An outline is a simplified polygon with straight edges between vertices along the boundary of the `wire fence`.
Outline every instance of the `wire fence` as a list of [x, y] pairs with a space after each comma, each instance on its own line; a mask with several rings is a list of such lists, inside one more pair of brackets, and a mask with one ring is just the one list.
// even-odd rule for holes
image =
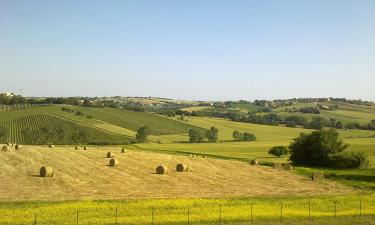
[[83, 225], [93, 224], [128, 225], [215, 225], [281, 224], [293, 225], [314, 224], [340, 225], [369, 224], [375, 224], [374, 205], [366, 205], [362, 200], [346, 202], [344, 201], [327, 201], [315, 199], [296, 203], [288, 201], [276, 201], [230, 203], [220, 204], [215, 203], [203, 204], [189, 204], [176, 206], [170, 205], [165, 207], [148, 205], [141, 205], [135, 206], [130, 204], [98, 205], [91, 207], [85, 207], [84, 203], [78, 207], [59, 206], [55, 208], [40, 206], [28, 208], [23, 210], [1, 209], [0, 224], [17, 224], [40, 225], [60, 224]]

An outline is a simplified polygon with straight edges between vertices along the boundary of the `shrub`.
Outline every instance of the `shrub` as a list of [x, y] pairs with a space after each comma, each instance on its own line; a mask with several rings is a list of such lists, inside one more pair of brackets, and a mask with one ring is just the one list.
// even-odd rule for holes
[[343, 152], [349, 145], [344, 143], [339, 139], [339, 135], [336, 130], [332, 129], [324, 130], [314, 131], [310, 134], [300, 134], [300, 136], [292, 141], [289, 147], [291, 154], [290, 159], [295, 165], [314, 166], [320, 166], [338, 168], [351, 168], [366, 167], [368, 164], [367, 156], [363, 153], [359, 152]]
[[274, 146], [276, 147], [272, 147], [268, 152], [268, 154], [273, 155], [277, 157], [279, 157], [283, 155], [288, 154], [288, 149], [286, 147], [282, 146]]
[[330, 165], [333, 167], [338, 168], [348, 169], [355, 168], [365, 168], [367, 167], [369, 163], [368, 156], [363, 152], [353, 152], [349, 151], [351, 152], [345, 152], [329, 156]]

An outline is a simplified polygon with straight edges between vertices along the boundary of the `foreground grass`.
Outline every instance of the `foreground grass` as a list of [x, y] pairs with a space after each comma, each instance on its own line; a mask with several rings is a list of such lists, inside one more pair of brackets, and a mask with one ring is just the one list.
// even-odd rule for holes
[[375, 194], [320, 197], [309, 197], [255, 198], [217, 199], [165, 199], [143, 200], [111, 201], [77, 201], [55, 202], [34, 202], [0, 203], [0, 224], [33, 224], [36, 218], [37, 224], [158, 224], [162, 225], [171, 224], [251, 224], [304, 224], [375, 224]]

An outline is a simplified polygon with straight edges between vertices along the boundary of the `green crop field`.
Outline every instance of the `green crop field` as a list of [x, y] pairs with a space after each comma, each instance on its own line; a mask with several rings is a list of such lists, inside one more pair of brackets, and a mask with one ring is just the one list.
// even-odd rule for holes
[[277, 198], [267, 197], [227, 199], [165, 199], [143, 200], [113, 201], [102, 201], [42, 202], [0, 203], [0, 225], [23, 224], [39, 224], [43, 225], [52, 224], [58, 225], [69, 224], [120, 224], [149, 225], [153, 224], [164, 225], [180, 225], [185, 224], [204, 225], [225, 224], [238, 225], [257, 224], [261, 225], [272, 224], [284, 224], [303, 225], [318, 224], [330, 225], [375, 224], [375, 196], [371, 194], [305, 198], [297, 197], [281, 197]]
[[107, 108], [101, 108], [79, 107], [68, 107], [68, 108], [81, 112], [86, 115], [91, 116], [96, 119], [101, 120], [105, 122], [113, 124], [120, 127], [135, 131], [142, 126], [146, 125], [149, 126], [153, 135], [162, 135], [171, 134], [188, 133], [189, 129], [197, 127], [182, 122], [161, 116], [149, 113], [115, 109]]
[[[109, 134], [103, 131], [80, 125], [70, 121], [49, 114], [46, 113], [42, 114], [26, 116], [0, 122], [0, 124], [9, 130], [7, 137], [5, 137], [3, 141], [26, 144], [75, 144], [80, 142], [74, 135], [77, 130], [84, 130], [90, 134], [89, 141], [94, 142], [106, 141], [111, 142], [119, 142], [129, 140], [124, 137], [116, 135]], [[42, 128], [48, 128], [48, 135], [42, 132]]]

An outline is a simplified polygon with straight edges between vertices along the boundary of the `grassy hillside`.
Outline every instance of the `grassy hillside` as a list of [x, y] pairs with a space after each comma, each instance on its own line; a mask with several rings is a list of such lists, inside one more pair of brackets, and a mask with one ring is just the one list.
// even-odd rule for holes
[[100, 108], [78, 107], [66, 107], [80, 112], [86, 115], [105, 122], [134, 131], [135, 131], [142, 126], [146, 125], [149, 126], [153, 135], [162, 135], [173, 134], [188, 133], [189, 130], [197, 127], [175, 120], [165, 117], [154, 114], [143, 112], [136, 112], [132, 111], [115, 109], [107, 108]]

